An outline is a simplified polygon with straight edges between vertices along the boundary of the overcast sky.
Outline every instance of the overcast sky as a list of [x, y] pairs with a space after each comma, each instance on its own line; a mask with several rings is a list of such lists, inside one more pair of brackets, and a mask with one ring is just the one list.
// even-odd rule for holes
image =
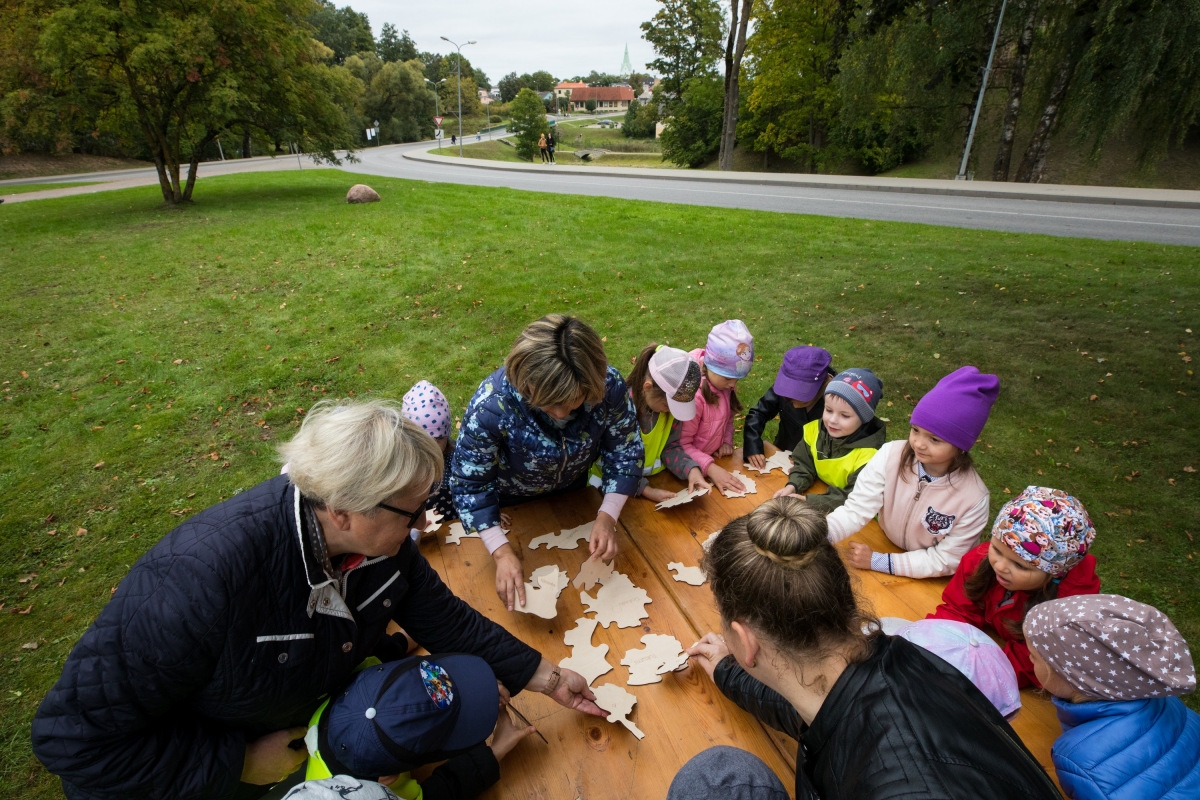
[[384, 22], [391, 22], [399, 30], [407, 29], [421, 51], [453, 52], [453, 48], [438, 37], [444, 36], [460, 43], [474, 39], [478, 44], [463, 48], [463, 56], [486, 73], [493, 84], [509, 72], [524, 73], [543, 69], [562, 79], [592, 71], [618, 73], [627, 43], [634, 71], [645, 71], [645, 62], [653, 58], [653, 50], [641, 37], [640, 24], [654, 16], [660, 4], [654, 0], [608, 0], [556, 3], [534, 0], [434, 0], [419, 3], [405, 0], [332, 0], [339, 6], [347, 5], [367, 15], [377, 38]]

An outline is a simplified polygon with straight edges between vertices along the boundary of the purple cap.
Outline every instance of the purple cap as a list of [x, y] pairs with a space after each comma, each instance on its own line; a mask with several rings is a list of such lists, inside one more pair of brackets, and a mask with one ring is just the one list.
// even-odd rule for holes
[[927, 650], [952, 665], [966, 676], [992, 703], [1006, 719], [1020, 708], [1021, 701], [1015, 672], [1005, 652], [986, 634], [972, 625], [954, 620], [936, 619], [924, 619], [909, 624], [897, 631], [897, 635]]
[[998, 376], [981, 373], [975, 366], [964, 366], [942, 378], [917, 404], [911, 416], [911, 424], [923, 428], [963, 451], [969, 451], [979, 437], [1000, 389]]
[[823, 348], [812, 346], [793, 347], [786, 352], [773, 386], [776, 395], [803, 403], [808, 403], [814, 399], [823, 386], [831, 364], [832, 356]]
[[750, 372], [754, 357], [753, 338], [745, 324], [739, 319], [725, 321], [713, 327], [708, 336], [703, 358], [706, 367], [721, 376], [736, 380], [746, 377]]

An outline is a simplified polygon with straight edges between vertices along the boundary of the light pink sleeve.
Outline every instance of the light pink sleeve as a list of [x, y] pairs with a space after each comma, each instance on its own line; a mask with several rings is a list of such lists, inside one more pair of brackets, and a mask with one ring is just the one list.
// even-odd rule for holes
[[490, 554], [494, 553], [499, 547], [509, 543], [506, 534], [502, 527], [497, 525], [480, 532], [480, 538]]
[[695, 445], [695, 438], [697, 431], [699, 431], [708, 407], [700, 392], [696, 393], [696, 415], [692, 420], [681, 423], [680, 444], [686, 453], [700, 468], [703, 474], [707, 475], [707, 470], [714, 460], [709, 454], [698, 449]]

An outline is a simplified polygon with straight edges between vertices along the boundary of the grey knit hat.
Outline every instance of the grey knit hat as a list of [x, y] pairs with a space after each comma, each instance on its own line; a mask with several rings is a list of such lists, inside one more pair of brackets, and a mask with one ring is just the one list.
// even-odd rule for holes
[[1117, 595], [1098, 594], [1066, 597], [1041, 603], [1029, 611], [1023, 623], [1023, 631], [1029, 645], [1071, 686], [1088, 697], [1101, 700], [1126, 701], [1186, 694], [1196, 690], [1195, 668], [1186, 642], [1168, 618], [1154, 607]]
[[837, 374], [826, 387], [825, 394], [839, 396], [848, 402], [864, 424], [874, 418], [876, 408], [882, 395], [883, 389], [882, 381], [868, 368], [851, 368]]

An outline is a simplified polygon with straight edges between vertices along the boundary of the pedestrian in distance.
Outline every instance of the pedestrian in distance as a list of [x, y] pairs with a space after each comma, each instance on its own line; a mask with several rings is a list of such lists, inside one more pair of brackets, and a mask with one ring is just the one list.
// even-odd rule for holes
[[546, 137], [547, 145], [547, 151], [549, 159], [549, 163], [556, 164], [555, 157], [555, 147], [556, 141], [552, 130]]
[[538, 145], [542, 163], [549, 163], [548, 147], [546, 134], [542, 133], [539, 138]]

